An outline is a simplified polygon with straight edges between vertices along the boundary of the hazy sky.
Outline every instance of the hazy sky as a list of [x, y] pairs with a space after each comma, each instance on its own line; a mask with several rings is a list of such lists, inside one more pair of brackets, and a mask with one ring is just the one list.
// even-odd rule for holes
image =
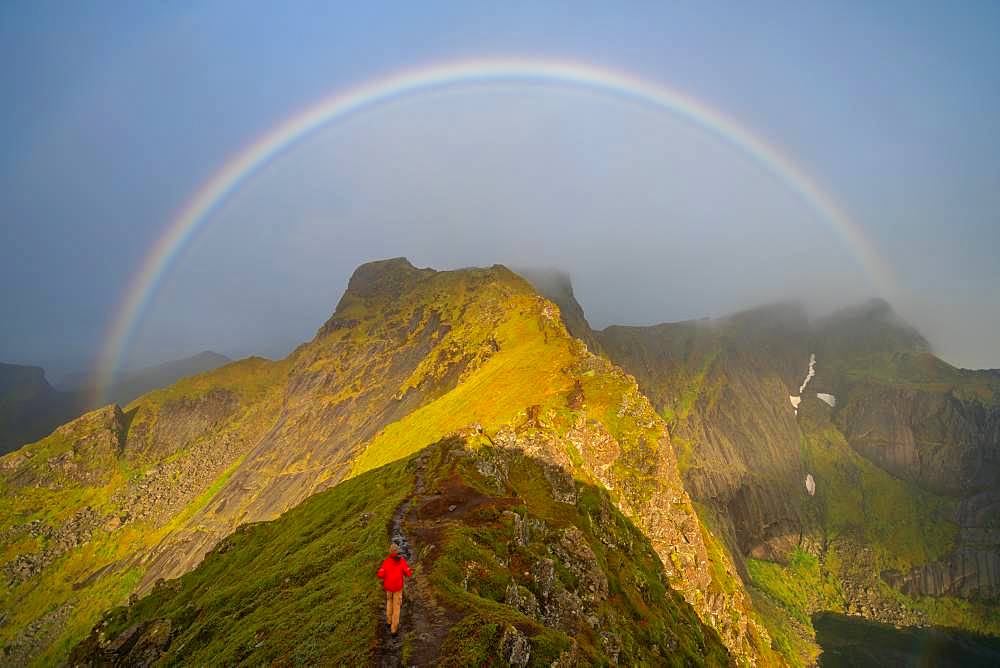
[[[332, 93], [402, 69], [479, 57], [545, 58], [608, 67], [687, 92], [739, 121], [795, 158], [850, 212], [895, 270], [906, 293], [898, 306], [952, 363], [1000, 368], [1000, 39], [999, 3], [569, 3], [274, 3], [59, 3], [34, 0], [0, 2], [0, 361], [41, 364], [57, 373], [82, 368], [95, 356], [130, 279], [157, 238], [198, 187], [239, 150], [284, 119]], [[874, 294], [842, 240], [782, 185], [733, 148], [676, 118], [600, 93], [573, 88], [508, 83], [466, 86], [401, 99], [319, 130], [254, 177], [222, 207], [176, 263], [151, 305], [128, 354], [130, 365], [149, 364], [211, 348], [230, 355], [282, 353], [311, 335], [333, 309], [355, 264], [371, 259], [405, 254], [416, 264], [444, 268], [492, 263], [557, 265], [573, 273], [578, 295], [594, 324], [647, 323], [713, 315], [777, 298], [798, 297], [820, 310]]]

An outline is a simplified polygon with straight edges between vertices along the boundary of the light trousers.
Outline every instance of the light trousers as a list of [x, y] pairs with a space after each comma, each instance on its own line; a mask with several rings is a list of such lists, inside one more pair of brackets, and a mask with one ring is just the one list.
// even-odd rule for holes
[[386, 592], [386, 619], [391, 628], [391, 632], [395, 634], [398, 628], [402, 601], [402, 590], [397, 592]]

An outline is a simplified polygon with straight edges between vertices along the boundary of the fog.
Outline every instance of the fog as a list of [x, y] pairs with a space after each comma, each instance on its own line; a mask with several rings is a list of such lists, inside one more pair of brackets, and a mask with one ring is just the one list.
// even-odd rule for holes
[[[494, 264], [557, 267], [569, 273], [592, 326], [643, 324], [720, 315], [773, 300], [800, 300], [814, 316], [876, 295], [888, 298], [954, 363], [967, 366], [994, 365], [996, 315], [976, 300], [943, 302], [938, 294], [888, 293], [870, 281], [839, 235], [782, 182], [729, 144], [673, 116], [598, 92], [523, 84], [493, 84], [418, 95], [396, 101], [320, 130], [256, 174], [216, 212], [173, 266], [142, 322], [128, 359], [132, 365], [210, 348], [235, 356], [252, 353], [279, 356], [310, 336], [332, 311], [357, 263], [401, 255], [418, 265], [443, 269]], [[921, 280], [946, 283], [961, 267], [920, 266]], [[907, 287], [907, 266], [897, 271], [900, 284]]]
[[396, 255], [439, 269], [492, 264], [557, 267], [569, 273], [592, 325], [652, 323], [718, 315], [776, 300], [798, 299], [814, 314], [881, 295], [927, 336], [944, 359], [965, 367], [1000, 367], [1000, 84], [1000, 4], [787, 3], [762, 7], [754, 3], [573, 3], [511, 3], [484, 8], [477, 3], [290, 3], [277, 7], [230, 1], [120, 5], [38, 2], [0, 4], [0, 234], [0, 361], [42, 365], [52, 378], [92, 367], [134, 278], [179, 211], [232, 157], [286, 120], [328, 97], [395, 73], [483, 58], [541, 59], [604, 68], [679, 91], [726, 115], [792, 158], [851, 216], [895, 274], [894, 286], [873, 284], [841, 238], [782, 182], [725, 142], [673, 116], [605, 93], [541, 84], [468, 85], [394, 100], [314, 132], [249, 179], [211, 217], [168, 271], [124, 352], [123, 367], [144, 367], [211, 349], [232, 356], [285, 354], [327, 319], [358, 263]]

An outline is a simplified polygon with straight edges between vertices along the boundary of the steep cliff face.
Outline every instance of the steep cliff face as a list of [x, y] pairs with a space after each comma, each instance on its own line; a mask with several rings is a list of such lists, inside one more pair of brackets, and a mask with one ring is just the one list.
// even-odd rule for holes
[[911, 481], [937, 493], [950, 496], [965, 496], [995, 489], [999, 479], [997, 445], [1000, 441], [1000, 419], [988, 374], [981, 374], [982, 384], [977, 387], [974, 375], [967, 373], [953, 380], [943, 373], [932, 383], [862, 381], [848, 384], [843, 408], [836, 413], [836, 422], [857, 451], [895, 476]]
[[596, 334], [609, 357], [636, 376], [641, 388], [670, 427], [687, 488], [696, 501], [711, 507], [730, 529], [727, 536], [736, 554], [774, 558], [785, 554], [798, 542], [804, 528], [809, 525], [807, 510], [802, 506], [807, 494], [803, 482], [807, 473], [800, 455], [800, 431], [788, 396], [807, 373], [808, 349], [808, 324], [802, 310], [793, 305], [779, 305], [758, 311], [743, 313], [717, 321], [701, 321], [645, 327], [611, 327]]
[[[810, 324], [801, 309], [791, 305], [767, 307], [720, 319], [642, 327], [613, 327], [594, 333], [578, 318], [572, 325], [582, 338], [597, 338], [599, 348], [634, 377], [669, 426], [685, 484], [703, 516], [723, 538], [768, 622], [776, 643], [792, 662], [810, 662], [815, 655], [809, 614], [819, 610], [840, 610], [901, 624], [944, 623], [997, 633], [995, 610], [988, 601], [997, 597], [997, 520], [997, 373], [956, 370], [932, 355], [924, 338], [878, 299]], [[554, 297], [572, 298], [564, 289]]]
[[[910, 595], [957, 596], [968, 599], [995, 599], [1000, 593], [1000, 401], [1000, 384], [996, 373], [954, 369], [925, 353], [896, 353], [879, 360], [853, 360], [844, 373], [845, 406], [833, 418], [855, 452], [897, 477], [952, 501], [953, 509], [947, 519], [960, 528], [954, 549], [931, 563], [916, 564], [900, 572], [893, 569], [882, 574], [888, 582]], [[879, 370], [860, 381], [854, 366], [874, 366]]]
[[[681, 480], [666, 423], [656, 414], [632, 378], [567, 334], [556, 305], [539, 296], [528, 283], [503, 267], [444, 272], [415, 268], [403, 259], [362, 265], [355, 273], [334, 314], [313, 339], [283, 361], [244, 360], [142, 397], [120, 412], [119, 450], [113, 459], [101, 463], [105, 478], [44, 489], [63, 514], [38, 518], [29, 504], [2, 514], [13, 533], [4, 546], [7, 556], [39, 549], [14, 535], [37, 518], [56, 533], [82, 508], [99, 528], [80, 546], [4, 590], [3, 609], [19, 611], [0, 632], [10, 656], [48, 661], [63, 655], [72, 639], [81, 637], [100, 610], [193, 569], [211, 549], [243, 523], [274, 519], [318, 492], [412, 454], [453, 433], [475, 434], [500, 449], [521, 451], [545, 464], [545, 476], [555, 499], [575, 504], [577, 480], [606, 489], [614, 506], [647, 535], [668, 581], [721, 637], [740, 663], [760, 662], [771, 651], [766, 633], [756, 623], [734, 568], [698, 520]], [[7, 503], [44, 493], [33, 483], [2, 488]], [[73, 438], [30, 445], [23, 452], [76, 451]], [[23, 460], [3, 459], [12, 486], [22, 475]]]

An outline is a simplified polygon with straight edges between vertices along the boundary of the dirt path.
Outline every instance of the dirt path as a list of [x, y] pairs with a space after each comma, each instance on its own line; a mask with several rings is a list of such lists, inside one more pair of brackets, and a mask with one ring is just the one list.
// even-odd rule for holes
[[[411, 526], [414, 521], [414, 510], [436, 496], [425, 494], [424, 475], [425, 460], [422, 456], [417, 462], [413, 495], [403, 502], [395, 511], [390, 528], [389, 538], [399, 546], [400, 552], [411, 566], [415, 576], [407, 580], [404, 591], [399, 631], [395, 638], [391, 633], [388, 624], [380, 623], [377, 663], [382, 668], [397, 668], [403, 666], [430, 666], [435, 664], [439, 649], [448, 629], [454, 621], [453, 616], [437, 604], [431, 591], [426, 572], [430, 565], [420, 558], [420, 544], [412, 540], [403, 527]], [[403, 662], [404, 643], [409, 649], [407, 663]]]

